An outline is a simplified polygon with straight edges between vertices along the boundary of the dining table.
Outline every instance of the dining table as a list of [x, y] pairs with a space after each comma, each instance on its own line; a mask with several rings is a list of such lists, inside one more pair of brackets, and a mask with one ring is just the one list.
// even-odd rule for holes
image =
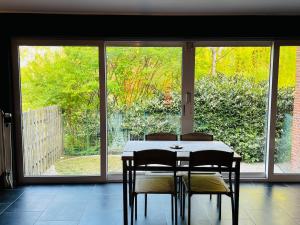
[[[160, 149], [173, 151], [177, 151], [177, 162], [183, 161], [188, 162], [189, 158], [190, 152], [194, 151], [209, 150], [217, 150], [230, 152], [234, 153], [233, 173], [234, 177], [234, 213], [233, 224], [238, 225], [239, 203], [240, 177], [240, 168], [241, 156], [235, 152], [232, 148], [221, 141], [155, 141], [150, 141], [128, 141], [125, 146], [122, 153], [123, 179], [123, 217], [124, 225], [128, 225], [128, 208], [130, 200], [130, 194], [132, 191], [132, 177], [133, 155], [134, 152], [143, 150], [152, 149]], [[168, 167], [162, 167], [155, 165], [157, 166], [149, 166], [145, 167], [145, 171], [166, 171]], [[175, 171], [187, 171], [189, 167], [185, 166], [177, 166]], [[207, 171], [212, 171], [215, 169], [211, 167], [207, 167]], [[226, 172], [226, 168], [223, 168], [222, 171]]]

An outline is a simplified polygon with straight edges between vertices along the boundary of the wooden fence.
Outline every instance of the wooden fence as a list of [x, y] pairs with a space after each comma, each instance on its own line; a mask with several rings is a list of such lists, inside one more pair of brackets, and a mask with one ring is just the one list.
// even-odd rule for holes
[[22, 114], [23, 122], [23, 141], [24, 173], [25, 176], [36, 176], [41, 175], [54, 164], [57, 159], [62, 155], [63, 151], [63, 135], [62, 114], [60, 108], [57, 106], [49, 106], [41, 109], [29, 111]]

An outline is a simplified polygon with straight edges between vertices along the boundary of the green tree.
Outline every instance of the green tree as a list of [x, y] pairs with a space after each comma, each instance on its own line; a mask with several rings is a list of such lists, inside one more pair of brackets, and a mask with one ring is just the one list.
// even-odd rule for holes
[[22, 103], [23, 111], [34, 109], [51, 105], [58, 105], [62, 110], [64, 119], [65, 137], [65, 145], [67, 149], [78, 149], [83, 148], [90, 144], [89, 136], [95, 136], [99, 130], [99, 123], [97, 123], [99, 115], [99, 79], [98, 49], [94, 47], [30, 47], [31, 49], [26, 51], [21, 49], [21, 62], [26, 63], [21, 68], [22, 96]]
[[107, 54], [107, 82], [109, 107], [111, 107], [115, 110], [118, 108], [126, 108], [130, 107], [134, 104], [144, 104], [149, 100], [155, 97], [155, 92], [160, 91], [166, 94], [173, 91], [180, 92], [181, 74], [181, 49], [179, 48], [142, 47], [108, 47], [106, 52]]

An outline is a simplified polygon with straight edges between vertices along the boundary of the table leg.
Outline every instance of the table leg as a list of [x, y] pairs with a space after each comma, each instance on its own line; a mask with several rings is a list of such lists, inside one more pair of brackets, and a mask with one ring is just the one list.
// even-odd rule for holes
[[128, 202], [127, 195], [127, 161], [125, 160], [123, 160], [123, 213], [124, 225], [128, 225], [128, 204], [127, 200]]
[[128, 182], [129, 188], [129, 205], [132, 206], [132, 172], [131, 168], [132, 166], [132, 162], [133, 161], [129, 160], [129, 169], [128, 167], [129, 175], [129, 184]]
[[234, 197], [234, 211], [235, 209], [234, 218], [234, 224], [237, 225], [238, 225], [239, 219], [239, 198], [240, 182], [240, 162], [238, 161], [235, 166], [235, 180]]

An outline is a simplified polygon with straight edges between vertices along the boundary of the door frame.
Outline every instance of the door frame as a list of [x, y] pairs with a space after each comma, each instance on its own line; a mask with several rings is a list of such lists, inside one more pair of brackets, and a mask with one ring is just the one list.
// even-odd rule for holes
[[[104, 48], [111, 47], [167, 47], [173, 47], [182, 48], [182, 56], [183, 54], [183, 50], [185, 47], [186, 42], [184, 41], [160, 41], [146, 40], [142, 41], [134, 40], [128, 40], [124, 41], [116, 40], [109, 40], [104, 42]], [[120, 173], [107, 173], [107, 181], [112, 182], [118, 182], [122, 181], [122, 174]], [[183, 80], [186, 79], [183, 75], [184, 74], [183, 67], [184, 69], [183, 60], [181, 57], [182, 61], [181, 71], [181, 94], [183, 97], [183, 89], [185, 85], [186, 82]], [[182, 128], [182, 124], [183, 122], [181, 118], [181, 120], [181, 130]], [[106, 159], [106, 160], [108, 164], [108, 159]], [[106, 95], [107, 93], [107, 88], [106, 90]], [[106, 106], [105, 110], [106, 108], [107, 110], [107, 104]], [[182, 108], [183, 111], [183, 105], [181, 108]], [[107, 148], [105, 149], [108, 149], [108, 145]], [[182, 119], [182, 114], [181, 117]]]
[[[206, 47], [270, 47], [271, 51], [270, 60], [270, 65], [272, 61], [272, 54], [273, 42], [268, 40], [226, 40], [222, 41], [216, 40], [208, 41], [210, 40], [206, 40], [204, 41], [195, 41], [194, 44], [194, 52], [196, 52], [196, 48], [199, 47], [205, 48]], [[266, 131], [265, 151], [266, 155], [265, 157], [264, 164], [265, 162], [265, 168], [264, 172], [241, 172], [241, 179], [243, 180], [260, 181], [268, 181], [269, 174], [268, 173], [268, 168], [269, 162], [268, 157], [266, 157], [268, 155], [273, 151], [269, 148], [271, 140], [272, 139], [268, 138], [270, 134], [270, 129], [269, 124]], [[271, 82], [270, 78], [274, 76], [272, 76], [273, 70], [272, 72], [270, 68], [269, 73], [269, 88], [266, 101], [268, 101], [267, 105], [267, 112], [266, 112], [269, 116], [270, 109], [271, 111], [269, 99], [271, 99], [273, 93], [271, 87]], [[270, 117], [268, 116], [266, 123], [270, 124], [269, 123]]]

